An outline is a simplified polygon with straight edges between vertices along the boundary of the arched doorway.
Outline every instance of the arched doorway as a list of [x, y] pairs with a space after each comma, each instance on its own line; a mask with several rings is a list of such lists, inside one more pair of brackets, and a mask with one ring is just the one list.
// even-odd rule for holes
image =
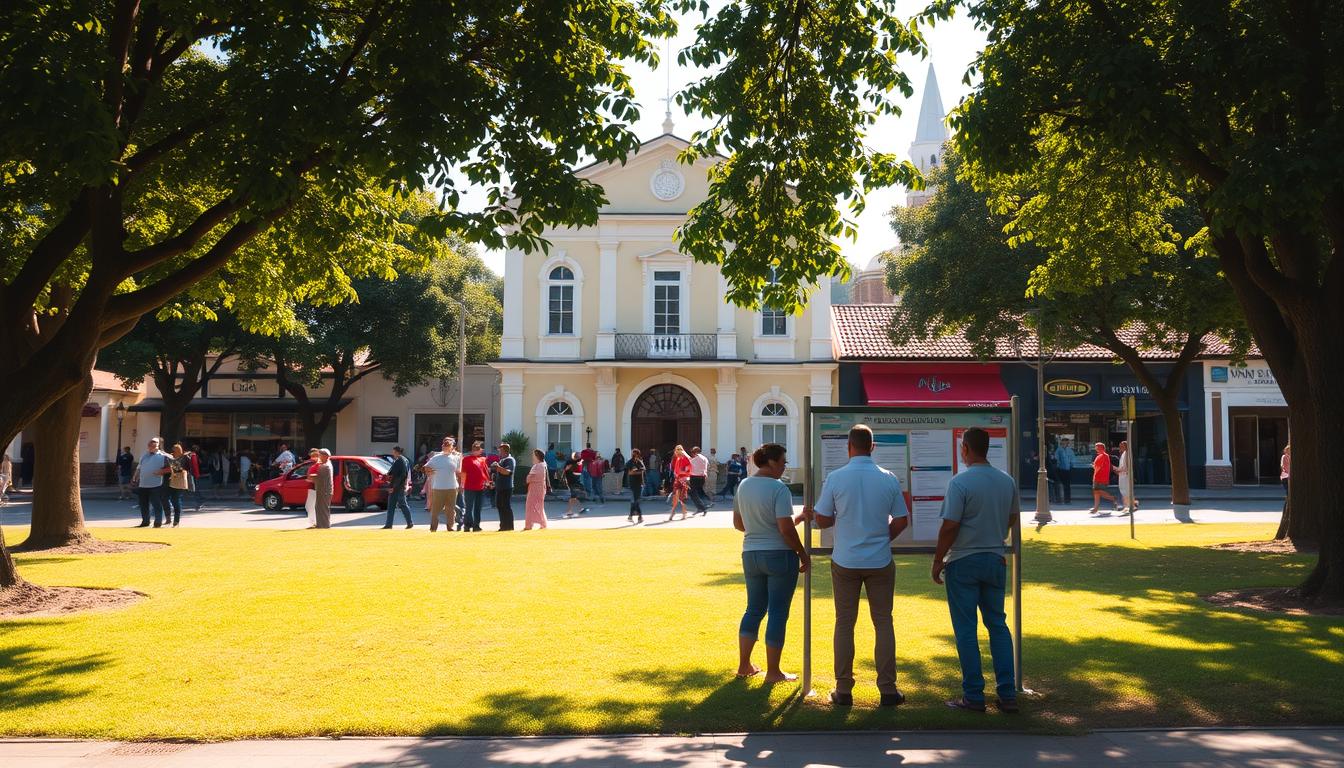
[[673, 384], [659, 384], [648, 389], [640, 396], [633, 407], [631, 429], [631, 445], [644, 451], [654, 448], [664, 455], [669, 454], [675, 445], [681, 444], [689, 451], [691, 447], [699, 445], [701, 440], [702, 416], [699, 404], [693, 394], [683, 387]]

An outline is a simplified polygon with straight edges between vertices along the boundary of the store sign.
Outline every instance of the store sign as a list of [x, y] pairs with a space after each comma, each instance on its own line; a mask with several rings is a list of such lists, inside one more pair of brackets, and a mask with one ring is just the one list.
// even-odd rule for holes
[[1131, 384], [1111, 383], [1108, 388], [1110, 396], [1141, 396], [1146, 397], [1150, 394], [1149, 390], [1146, 386], [1139, 384]]
[[1215, 383], [1223, 383], [1236, 386], [1273, 387], [1277, 388], [1277, 382], [1272, 372], [1267, 366], [1259, 365], [1255, 366], [1210, 366], [1210, 382]]
[[239, 398], [276, 398], [279, 394], [279, 384], [273, 379], [265, 379], [239, 378], [229, 379], [217, 378], [210, 382], [210, 397]]
[[922, 377], [918, 380], [917, 389], [927, 390], [931, 393], [937, 394], [951, 389], [953, 385], [949, 382], [935, 376]]
[[1092, 386], [1086, 382], [1073, 379], [1055, 379], [1045, 383], [1044, 390], [1047, 394], [1054, 397], [1070, 399], [1086, 397], [1092, 392]]

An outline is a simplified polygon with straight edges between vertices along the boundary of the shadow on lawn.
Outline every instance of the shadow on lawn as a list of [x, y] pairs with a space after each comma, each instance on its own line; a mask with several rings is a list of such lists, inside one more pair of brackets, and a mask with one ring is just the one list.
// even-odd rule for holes
[[[74, 679], [91, 679], [85, 676], [97, 672], [110, 664], [109, 654], [102, 653], [73, 656], [52, 660], [48, 649], [32, 644], [12, 644], [0, 640], [0, 701], [7, 710], [13, 712], [67, 699], [84, 697], [93, 691], [91, 687], [76, 687], [69, 682]], [[47, 621], [44, 626], [60, 626], [57, 622]]]

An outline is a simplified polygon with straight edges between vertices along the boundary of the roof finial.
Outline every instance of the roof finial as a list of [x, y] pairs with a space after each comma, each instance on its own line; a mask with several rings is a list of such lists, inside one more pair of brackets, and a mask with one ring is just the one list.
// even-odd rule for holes
[[665, 120], [663, 121], [662, 128], [664, 134], [672, 134], [674, 127], [672, 119], [671, 106], [673, 100], [671, 82], [671, 68], [672, 64], [671, 55], [671, 40], [669, 37], [665, 45], [666, 51], [665, 57], [666, 65], [666, 90], [665, 97], [662, 99], [665, 103]]

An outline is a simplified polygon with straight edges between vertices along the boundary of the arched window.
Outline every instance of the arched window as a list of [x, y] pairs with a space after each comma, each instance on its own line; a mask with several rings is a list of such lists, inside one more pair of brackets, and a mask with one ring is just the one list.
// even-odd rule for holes
[[786, 406], [779, 402], [768, 402], [762, 408], [759, 415], [760, 443], [777, 443], [788, 448], [790, 444], [789, 439], [789, 414]]
[[547, 300], [547, 333], [551, 335], [573, 335], [575, 331], [575, 293], [577, 285], [574, 272], [566, 266], [557, 266], [548, 273]]
[[938, 163], [938, 159], [936, 154], [930, 156], [930, 166], [936, 167]]
[[554, 444], [556, 450], [563, 456], [568, 457], [574, 449], [575, 443], [575, 435], [578, 429], [577, 420], [573, 406], [565, 400], [557, 400], [547, 408], [544, 418], [544, 435], [547, 446]]

